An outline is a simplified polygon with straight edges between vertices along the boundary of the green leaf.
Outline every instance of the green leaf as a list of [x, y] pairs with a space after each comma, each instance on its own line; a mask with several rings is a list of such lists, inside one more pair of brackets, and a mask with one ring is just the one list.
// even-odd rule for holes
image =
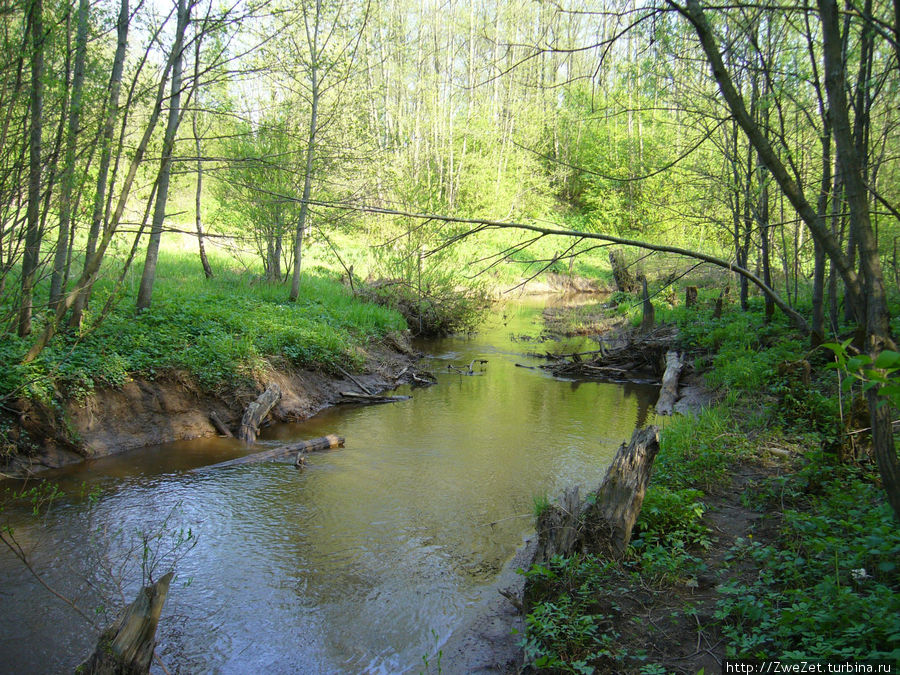
[[873, 364], [875, 368], [886, 369], [900, 366], [900, 353], [890, 350], [884, 350], [878, 355]]
[[867, 365], [871, 364], [872, 360], [870, 356], [864, 354], [852, 357], [847, 362], [847, 369], [851, 371], [856, 371]]

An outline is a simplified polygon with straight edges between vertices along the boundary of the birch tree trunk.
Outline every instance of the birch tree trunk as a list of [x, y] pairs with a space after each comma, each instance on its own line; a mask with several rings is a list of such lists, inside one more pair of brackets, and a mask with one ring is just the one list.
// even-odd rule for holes
[[316, 0], [314, 25], [311, 33], [307, 20], [306, 29], [310, 57], [311, 111], [308, 132], [303, 193], [294, 241], [294, 266], [289, 301], [296, 301], [299, 296], [303, 241], [306, 225], [313, 173], [315, 154], [316, 137], [318, 129], [318, 107], [321, 94], [319, 76], [319, 32], [322, 15], [321, 0]]
[[150, 307], [158, 260], [159, 249], [168, 196], [172, 162], [172, 154], [180, 121], [180, 102], [182, 82], [183, 45], [185, 31], [189, 21], [190, 7], [185, 0], [178, 0], [176, 35], [173, 50], [174, 58], [172, 69], [171, 92], [167, 124], [165, 132], [161, 162], [158, 177], [157, 195], [146, 257], [135, 309], [139, 312]]
[[[125, 58], [127, 50], [129, 25], [129, 0], [121, 0], [117, 23], [117, 45], [110, 78], [105, 121], [100, 141], [101, 153], [90, 229], [86, 246], [83, 274], [87, 271], [91, 258], [95, 252], [103, 218], [111, 159], [113, 137], [118, 116], [119, 101]], [[69, 323], [74, 327], [80, 326], [82, 314], [88, 300], [91, 286], [87, 284], [76, 296], [72, 306], [72, 312]]]

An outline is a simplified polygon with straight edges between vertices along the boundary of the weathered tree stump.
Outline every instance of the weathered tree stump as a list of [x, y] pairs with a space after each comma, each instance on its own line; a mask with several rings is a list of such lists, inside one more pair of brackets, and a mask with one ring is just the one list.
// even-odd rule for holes
[[677, 352], [669, 351], [666, 355], [666, 366], [661, 385], [660, 395], [656, 405], [656, 412], [661, 415], [671, 415], [674, 409], [674, 405], [677, 399], [679, 376], [684, 364], [682, 359]]
[[345, 438], [334, 434], [314, 439], [285, 444], [259, 452], [200, 468], [203, 470], [223, 468], [253, 463], [286, 457], [294, 453], [305, 453], [339, 448], [344, 446]]
[[603, 480], [591, 499], [584, 503], [579, 501], [577, 488], [566, 490], [559, 504], [550, 506], [537, 518], [538, 542], [535, 562], [545, 562], [555, 555], [569, 555], [579, 549], [608, 556], [613, 559], [621, 559], [630, 541], [632, 530], [640, 511], [653, 462], [659, 450], [658, 427], [650, 426], [643, 429], [636, 429], [628, 445], [622, 444], [613, 459]]
[[687, 286], [685, 290], [685, 304], [686, 308], [691, 308], [695, 306], [697, 302], [698, 296], [698, 288], [695, 286]]
[[238, 438], [248, 443], [256, 442], [259, 426], [281, 397], [280, 387], [273, 383], [253, 402], [249, 404], [242, 418], [238, 434]]
[[75, 672], [87, 675], [135, 675], [148, 673], [156, 644], [155, 635], [162, 609], [166, 599], [173, 573], [169, 572], [153, 585], [142, 588], [133, 603], [129, 605], [120, 617], [102, 633], [93, 654], [77, 668]]
[[649, 296], [646, 276], [641, 277], [643, 303], [642, 316], [640, 330], [641, 334], [650, 332], [654, 328], [655, 322], [655, 311]]
[[725, 297], [724, 291], [716, 298], [714, 305], [713, 318], [721, 318], [723, 312]]
[[537, 525], [538, 537], [538, 544], [533, 562], [538, 563], [545, 562], [557, 554], [566, 554], [571, 552], [575, 549], [579, 537], [580, 519], [583, 507], [580, 500], [578, 485], [565, 490], [558, 502], [547, 507], [538, 517]]
[[617, 560], [622, 558], [630, 541], [632, 530], [640, 512], [653, 462], [659, 450], [659, 438], [658, 427], [651, 426], [635, 430], [628, 445], [622, 444], [616, 454], [598, 490], [592, 503], [588, 505], [584, 515], [583, 547], [590, 552], [605, 554]]
[[635, 278], [631, 273], [626, 265], [623, 252], [619, 249], [612, 249], [609, 254], [609, 258], [617, 290], [624, 293], [636, 293], [640, 287]]

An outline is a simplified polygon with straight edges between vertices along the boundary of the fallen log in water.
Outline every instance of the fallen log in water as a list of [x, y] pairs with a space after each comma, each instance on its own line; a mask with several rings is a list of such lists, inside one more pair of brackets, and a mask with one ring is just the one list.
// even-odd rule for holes
[[674, 406], [678, 396], [678, 382], [680, 374], [684, 364], [680, 355], [674, 351], [669, 351], [666, 355], [666, 369], [662, 379], [660, 395], [656, 407], [657, 413], [661, 415], [669, 415], [673, 414]]
[[410, 399], [410, 396], [402, 395], [380, 395], [362, 394], [354, 392], [339, 392], [343, 400], [340, 402], [361, 403], [383, 403], [404, 401]]
[[271, 460], [289, 456], [293, 453], [301, 454], [305, 453], [339, 448], [344, 446], [345, 438], [334, 434], [314, 439], [285, 444], [256, 453], [218, 463], [202, 468], [203, 470], [223, 468]]
[[274, 383], [269, 385], [263, 393], [253, 402], [249, 404], [242, 418], [238, 434], [238, 438], [248, 443], [254, 443], [257, 437], [259, 426], [281, 397], [280, 387]]
[[166, 599], [173, 573], [169, 572], [155, 583], [140, 590], [137, 597], [118, 619], [103, 632], [92, 655], [76, 669], [76, 672], [91, 675], [117, 675], [122, 673], [135, 674], [148, 673], [156, 644], [155, 635], [162, 609]]

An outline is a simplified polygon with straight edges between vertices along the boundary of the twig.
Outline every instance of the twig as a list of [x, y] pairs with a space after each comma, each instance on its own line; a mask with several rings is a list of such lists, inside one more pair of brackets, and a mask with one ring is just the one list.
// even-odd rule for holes
[[366, 387], [358, 380], [353, 376], [346, 372], [340, 365], [336, 365], [336, 367], [343, 375], [349, 379], [361, 389], [365, 393], [370, 396], [374, 396], [374, 393]]
[[170, 671], [166, 667], [156, 650], [154, 650], [153, 655], [154, 658], [157, 663], [162, 669], [166, 675], [171, 675]]
[[74, 601], [68, 598], [48, 584], [39, 573], [38, 574], [29, 561], [27, 556], [24, 551], [9, 531], [4, 534], [0, 534], [0, 538], [3, 542], [42, 586], [52, 594], [63, 602], [68, 605], [84, 620], [93, 627], [95, 624], [87, 614], [78, 607]]

